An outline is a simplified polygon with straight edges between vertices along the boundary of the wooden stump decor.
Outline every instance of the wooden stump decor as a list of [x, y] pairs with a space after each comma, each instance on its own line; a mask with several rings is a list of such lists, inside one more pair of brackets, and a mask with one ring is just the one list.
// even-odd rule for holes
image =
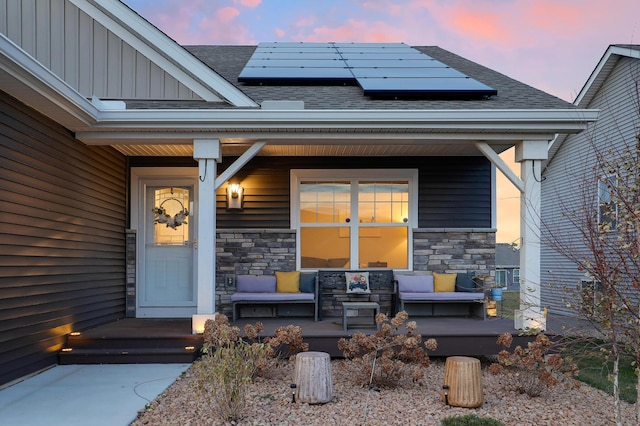
[[481, 368], [479, 359], [461, 356], [455, 356], [446, 358], [442, 399], [447, 405], [470, 408], [475, 408], [481, 406], [483, 402], [483, 394]]
[[312, 404], [320, 404], [330, 402], [333, 397], [333, 388], [331, 370], [331, 363], [330, 354], [323, 352], [315, 352], [314, 351], [298, 353], [296, 356], [293, 383], [296, 385], [295, 390], [296, 401]]

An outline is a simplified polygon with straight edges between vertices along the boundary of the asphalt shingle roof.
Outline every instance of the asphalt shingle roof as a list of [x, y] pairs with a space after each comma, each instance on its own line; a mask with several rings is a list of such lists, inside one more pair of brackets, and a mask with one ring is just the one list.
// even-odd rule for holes
[[363, 94], [361, 88], [356, 85], [252, 85], [237, 82], [237, 78], [257, 46], [186, 46], [186, 49], [258, 103], [267, 100], [302, 100], [305, 104], [305, 109], [476, 109], [555, 109], [576, 108], [573, 104], [517, 81], [497, 72], [436, 46], [424, 46], [415, 48], [485, 84], [497, 89], [498, 95], [485, 100], [449, 100], [445, 99], [427, 100], [417, 100], [373, 99]]
[[[305, 109], [329, 109], [334, 110], [347, 109], [364, 110], [368, 109], [379, 110], [390, 109], [399, 110], [408, 109], [433, 110], [478, 109], [573, 109], [577, 107], [573, 104], [510, 78], [502, 74], [436, 46], [423, 46], [414, 48], [497, 90], [498, 94], [487, 99], [462, 100], [458, 99], [375, 99], [364, 95], [362, 89], [356, 85], [312, 85], [308, 84], [288, 85], [252, 85], [238, 82], [238, 76], [255, 50], [257, 46], [219, 45], [185, 46], [185, 48], [204, 63], [259, 104], [266, 100], [304, 101]], [[128, 108], [234, 108], [231, 104], [195, 101], [153, 101], [131, 100], [127, 102]]]

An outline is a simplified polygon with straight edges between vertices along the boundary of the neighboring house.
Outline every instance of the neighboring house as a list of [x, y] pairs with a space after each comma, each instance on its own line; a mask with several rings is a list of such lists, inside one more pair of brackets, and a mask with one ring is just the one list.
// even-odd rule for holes
[[[400, 84], [393, 88], [376, 86], [376, 68], [386, 61], [375, 55], [361, 63], [359, 85], [352, 77], [336, 81], [292, 77], [289, 81], [259, 81], [259, 74], [239, 79], [256, 46], [199, 46], [183, 48], [117, 0], [56, 0], [32, 2], [5, 0], [0, 20], [0, 161], [2, 175], [0, 241], [0, 384], [55, 363], [67, 333], [127, 317], [193, 317], [194, 327], [217, 311], [227, 311], [235, 274], [269, 274], [277, 270], [378, 267], [446, 272], [493, 271], [495, 266], [495, 170], [509, 170], [496, 154], [516, 145], [516, 159], [528, 170], [537, 170], [555, 133], [579, 132], [598, 116], [435, 46], [415, 48], [446, 66], [433, 71], [437, 80], [386, 80]], [[509, 176], [527, 197], [536, 198], [540, 182], [524, 173], [522, 180]], [[382, 46], [357, 44], [345, 47], [359, 52]], [[532, 255], [529, 270], [535, 280], [538, 256]], [[407, 46], [394, 44], [386, 46], [406, 53]], [[441, 87], [415, 91], [435, 82]], [[535, 221], [522, 229], [537, 229]]]
[[638, 83], [640, 83], [640, 45], [610, 45], [574, 102], [577, 108], [600, 109], [599, 121], [590, 125], [588, 130], [579, 134], [559, 136], [550, 147], [549, 159], [542, 176], [542, 238], [541, 263], [542, 305], [548, 307], [552, 312], [570, 315], [574, 315], [581, 302], [579, 291], [593, 291], [593, 285], [577, 267], [575, 263], [569, 260], [556, 250], [560, 246], [567, 248], [579, 258], [581, 253], [589, 253], [571, 218], [574, 210], [580, 216], [586, 205], [597, 212], [601, 204], [607, 202], [608, 191], [601, 191], [603, 184], [596, 176], [597, 167], [596, 152], [606, 153], [612, 161], [611, 152], [620, 152], [625, 146], [634, 147], [640, 124], [640, 119]]
[[495, 284], [497, 287], [501, 287], [509, 291], [519, 290], [520, 286], [520, 250], [511, 244], [505, 243], [496, 243], [495, 262]]

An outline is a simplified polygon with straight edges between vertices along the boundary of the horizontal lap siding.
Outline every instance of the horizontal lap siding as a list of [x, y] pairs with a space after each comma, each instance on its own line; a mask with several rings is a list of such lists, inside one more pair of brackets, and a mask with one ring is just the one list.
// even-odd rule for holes
[[[364, 158], [348, 157], [255, 157], [231, 180], [240, 182], [244, 189], [244, 210], [240, 212], [230, 212], [225, 209], [226, 204], [225, 185], [217, 192], [217, 225], [219, 229], [232, 228], [290, 228], [290, 169], [343, 169], [364, 168], [368, 169], [385, 168], [410, 168], [419, 170], [419, 208], [418, 227], [423, 228], [441, 227], [446, 228], [487, 228], [491, 226], [491, 164], [483, 157], [368, 157]], [[225, 163], [231, 164], [233, 160], [225, 158]]]
[[581, 281], [586, 279], [584, 272], [579, 270], [576, 263], [567, 257], [566, 253], [577, 259], [588, 259], [594, 256], [584, 242], [581, 228], [586, 214], [597, 214], [597, 150], [607, 155], [609, 161], [614, 161], [613, 153], [622, 152], [625, 147], [633, 149], [640, 124], [640, 118], [637, 107], [638, 103], [637, 78], [640, 73], [640, 60], [622, 57], [587, 108], [600, 110], [598, 121], [581, 134], [569, 135], [543, 173], [541, 201], [542, 227], [541, 265], [541, 290], [542, 304], [555, 313], [578, 316], [581, 304], [580, 291]]
[[126, 195], [125, 170], [125, 157], [110, 148], [88, 147], [75, 140], [69, 132], [0, 92], [0, 171], [3, 177], [0, 192], [0, 350], [0, 384], [57, 362], [56, 352], [61, 348], [67, 333], [123, 317], [125, 306], [125, 245], [124, 240]]

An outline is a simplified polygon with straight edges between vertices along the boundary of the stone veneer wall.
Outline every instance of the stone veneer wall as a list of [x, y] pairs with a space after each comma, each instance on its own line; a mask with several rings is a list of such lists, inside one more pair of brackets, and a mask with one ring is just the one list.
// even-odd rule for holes
[[137, 234], [136, 230], [128, 229], [125, 231], [126, 257], [126, 317], [131, 318], [136, 318], [136, 244]]
[[[217, 255], [216, 288], [216, 304], [218, 311], [230, 316], [231, 312], [230, 296], [235, 292], [235, 275], [242, 274], [270, 275], [277, 271], [294, 271], [296, 263], [296, 230], [287, 229], [279, 230], [243, 230], [218, 230], [216, 244]], [[457, 229], [421, 228], [413, 230], [413, 270], [447, 273], [473, 271], [477, 275], [486, 276], [485, 285], [490, 285], [495, 277], [495, 229]]]
[[236, 291], [235, 276], [243, 274], [264, 275], [272, 275], [277, 271], [294, 271], [296, 267], [296, 230], [289, 229], [273, 230], [252, 230], [248, 229], [234, 230], [218, 230], [216, 242], [216, 310], [230, 317], [232, 313], [230, 296]]
[[485, 287], [491, 286], [495, 279], [495, 229], [452, 229], [430, 228], [421, 228], [413, 230], [413, 271], [428, 271], [442, 273], [475, 272], [476, 276], [485, 276]]

